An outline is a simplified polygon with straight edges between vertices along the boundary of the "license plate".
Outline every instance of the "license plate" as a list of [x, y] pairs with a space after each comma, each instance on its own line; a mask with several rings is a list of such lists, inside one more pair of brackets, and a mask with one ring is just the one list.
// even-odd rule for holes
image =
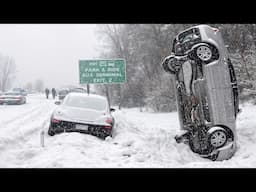
[[88, 125], [86, 125], [76, 124], [76, 129], [82, 130], [86, 130], [87, 132], [88, 128]]

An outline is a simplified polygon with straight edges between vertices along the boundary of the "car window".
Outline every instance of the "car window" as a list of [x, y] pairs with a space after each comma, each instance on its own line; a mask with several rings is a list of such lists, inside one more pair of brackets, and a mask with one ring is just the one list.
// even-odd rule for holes
[[70, 92], [79, 92], [83, 93], [85, 91], [81, 89], [71, 89]]
[[172, 53], [175, 53], [175, 47], [177, 43], [177, 39], [175, 38], [173, 41], [172, 49]]
[[68, 91], [66, 90], [62, 90], [58, 92], [60, 93], [58, 94], [63, 95], [68, 94]]
[[179, 38], [179, 42], [182, 43], [196, 39], [200, 38], [199, 32], [198, 29], [193, 29], [195, 28], [191, 29], [187, 31], [183, 32], [185, 33], [180, 34], [178, 38]]
[[20, 93], [16, 92], [9, 92], [5, 93], [5, 95], [20, 95]]
[[107, 101], [105, 99], [90, 97], [86, 97], [73, 95], [68, 97], [67, 97], [63, 104], [64, 105], [72, 107], [76, 107], [92, 109], [94, 110], [101, 111], [105, 110], [107, 106]]

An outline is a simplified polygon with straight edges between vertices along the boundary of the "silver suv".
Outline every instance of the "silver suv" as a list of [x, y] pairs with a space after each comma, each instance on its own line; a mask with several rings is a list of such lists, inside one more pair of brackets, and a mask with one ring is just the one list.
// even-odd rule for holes
[[239, 110], [237, 82], [233, 66], [229, 57], [228, 52], [220, 32], [217, 28], [213, 28], [207, 25], [199, 25], [181, 32], [174, 39], [172, 52], [170, 56], [166, 57], [162, 63], [164, 70], [169, 73], [173, 74], [176, 90], [176, 97], [181, 129], [184, 133], [175, 137], [178, 143], [182, 142], [188, 144], [193, 152], [200, 154], [203, 157], [213, 160], [223, 160], [231, 158], [236, 150], [236, 142], [237, 138], [236, 131], [236, 117]]

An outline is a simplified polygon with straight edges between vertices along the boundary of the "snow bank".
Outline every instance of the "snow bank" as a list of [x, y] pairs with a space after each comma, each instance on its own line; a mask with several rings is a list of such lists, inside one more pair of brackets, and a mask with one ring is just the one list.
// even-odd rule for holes
[[53, 100], [47, 100], [41, 95], [30, 96], [28, 104], [23, 106], [1, 106], [0, 115], [1, 126], [0, 131], [0, 167], [52, 168], [116, 168], [123, 167], [146, 168], [209, 168], [256, 167], [256, 120], [255, 116], [256, 110], [256, 106], [249, 103], [241, 105], [243, 111], [238, 117], [237, 125], [238, 141], [239, 148], [232, 159], [220, 162], [213, 162], [207, 159], [203, 159], [191, 151], [187, 145], [175, 143], [174, 137], [179, 131], [179, 124], [177, 112], [169, 113], [162, 113], [142, 112], [138, 109], [127, 109], [117, 110], [112, 114], [115, 118], [115, 126], [113, 134], [113, 138], [109, 137], [103, 140], [91, 135], [76, 133], [64, 133], [53, 136], [44, 135], [45, 147], [40, 147], [40, 132], [47, 129], [49, 125], [50, 116], [55, 107]]

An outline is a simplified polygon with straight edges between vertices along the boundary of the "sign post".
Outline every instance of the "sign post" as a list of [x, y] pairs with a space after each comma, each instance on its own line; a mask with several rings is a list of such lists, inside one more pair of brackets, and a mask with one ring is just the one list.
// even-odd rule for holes
[[91, 85], [87, 84], [87, 90], [88, 96], [90, 91], [90, 86]]

